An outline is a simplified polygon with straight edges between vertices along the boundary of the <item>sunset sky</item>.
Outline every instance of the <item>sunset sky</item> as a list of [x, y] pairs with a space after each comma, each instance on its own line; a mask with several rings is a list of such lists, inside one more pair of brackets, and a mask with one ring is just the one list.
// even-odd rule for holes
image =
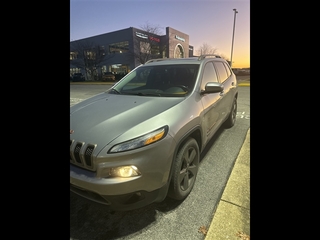
[[197, 51], [203, 44], [207, 44], [218, 51], [216, 52], [221, 54], [230, 60], [232, 43], [234, 20], [234, 13], [233, 8], [237, 9], [234, 38], [232, 65], [233, 68], [245, 68], [250, 67], [250, 0], [70, 0], [70, 41], [76, 40], [132, 27], [140, 29], [147, 24], [154, 26], [158, 26], [160, 30], [160, 35], [165, 35], [165, 28], [170, 27], [189, 35], [189, 44], [194, 47], [194, 54], [197, 55]]

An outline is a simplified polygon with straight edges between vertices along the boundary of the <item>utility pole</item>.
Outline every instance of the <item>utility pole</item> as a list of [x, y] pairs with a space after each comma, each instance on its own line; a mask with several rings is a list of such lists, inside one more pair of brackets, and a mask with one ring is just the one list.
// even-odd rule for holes
[[235, 9], [233, 9], [234, 13], [234, 17], [233, 32], [232, 38], [231, 53], [231, 61], [230, 59], [231, 64], [230, 67], [232, 67], [232, 62], [233, 52], [234, 38], [235, 29], [236, 17], [236, 13], [237, 13], [239, 12]]

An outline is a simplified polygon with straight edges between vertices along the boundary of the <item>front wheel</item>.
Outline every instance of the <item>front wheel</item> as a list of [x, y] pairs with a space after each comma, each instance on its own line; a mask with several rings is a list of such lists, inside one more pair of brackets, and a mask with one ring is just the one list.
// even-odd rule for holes
[[170, 197], [177, 200], [182, 200], [186, 198], [189, 194], [194, 186], [199, 167], [199, 162], [200, 156], [198, 144], [194, 138], [188, 138], [178, 152], [173, 166], [173, 172], [171, 184], [168, 195]]

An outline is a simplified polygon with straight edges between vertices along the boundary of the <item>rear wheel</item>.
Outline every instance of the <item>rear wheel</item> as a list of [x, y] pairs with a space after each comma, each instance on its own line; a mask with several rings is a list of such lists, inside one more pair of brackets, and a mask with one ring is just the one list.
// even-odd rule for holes
[[230, 128], [234, 126], [236, 120], [237, 110], [237, 98], [234, 98], [234, 99], [230, 113], [227, 119], [224, 124], [225, 126], [225, 128]]
[[173, 168], [173, 172], [171, 184], [168, 196], [174, 199], [178, 200], [182, 200], [186, 198], [189, 194], [194, 186], [199, 167], [199, 161], [200, 157], [198, 144], [195, 139], [189, 137], [180, 149], [176, 157]]

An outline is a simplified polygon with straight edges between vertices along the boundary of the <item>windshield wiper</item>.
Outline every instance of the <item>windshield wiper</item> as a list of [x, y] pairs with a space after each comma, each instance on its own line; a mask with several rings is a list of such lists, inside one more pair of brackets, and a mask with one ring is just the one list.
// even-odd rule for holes
[[161, 94], [159, 93], [145, 93], [139, 92], [129, 91], [131, 92], [125, 91], [127, 92], [123, 92], [123, 94], [135, 95], [142, 96], [157, 96], [161, 97]]
[[142, 93], [140, 92], [135, 95], [144, 96], [159, 96], [160, 98], [161, 94], [159, 93]]

